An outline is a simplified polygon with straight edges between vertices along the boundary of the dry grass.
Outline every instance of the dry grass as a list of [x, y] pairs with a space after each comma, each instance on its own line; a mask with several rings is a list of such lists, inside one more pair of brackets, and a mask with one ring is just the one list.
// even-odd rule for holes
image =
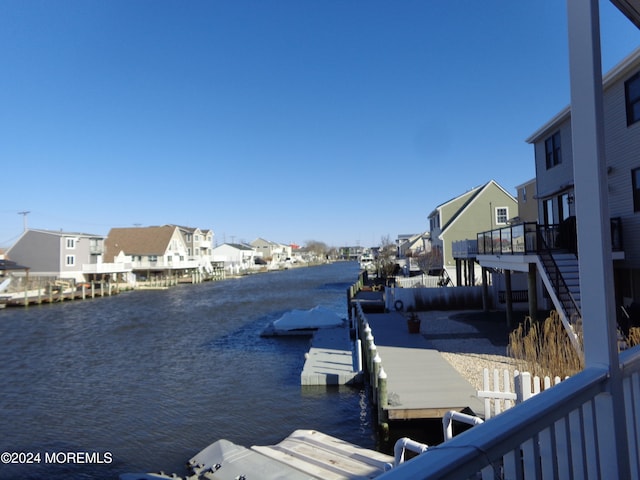
[[629, 347], [632, 347], [636, 345], [640, 344], [640, 327], [632, 327], [629, 331], [629, 336], [627, 340], [628, 342]]
[[510, 334], [508, 351], [511, 357], [515, 359], [519, 370], [528, 372], [539, 377], [548, 376], [552, 378], [556, 376], [562, 378], [576, 374], [583, 369], [583, 363], [573, 347], [564, 328], [557, 312], [551, 311], [549, 317], [542, 322], [535, 322], [529, 317], [515, 330]]

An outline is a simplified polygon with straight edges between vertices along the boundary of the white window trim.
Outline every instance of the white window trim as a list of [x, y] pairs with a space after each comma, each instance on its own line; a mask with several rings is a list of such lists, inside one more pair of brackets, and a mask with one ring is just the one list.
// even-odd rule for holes
[[75, 265], [75, 255], [66, 255], [65, 261], [65, 265], [68, 267], [76, 266]]
[[[505, 206], [501, 206], [503, 207], [496, 207], [495, 210], [495, 219], [496, 225], [505, 225], [508, 223], [509, 217], [509, 208]], [[505, 221], [503, 222], [499, 221], [499, 216], [498, 212], [503, 209], [505, 212]]]

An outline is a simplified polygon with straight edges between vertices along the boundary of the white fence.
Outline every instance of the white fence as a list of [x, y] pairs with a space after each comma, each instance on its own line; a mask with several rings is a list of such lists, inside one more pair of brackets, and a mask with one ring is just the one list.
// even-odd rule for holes
[[517, 404], [521, 403], [544, 390], [549, 389], [552, 385], [556, 385], [561, 382], [561, 378], [557, 376], [552, 380], [550, 377], [541, 378], [537, 376], [533, 376], [528, 372], [523, 372], [515, 371], [512, 378], [511, 372], [506, 369], [501, 372], [497, 369], [494, 369], [491, 376], [489, 369], [485, 368], [483, 372], [483, 390], [478, 391], [478, 397], [484, 399], [484, 417], [486, 421]]
[[422, 275], [410, 277], [396, 277], [395, 282], [397, 287], [404, 288], [413, 288], [422, 287], [433, 288], [440, 287], [441, 277], [439, 276], [434, 276], [426, 275], [422, 274]]

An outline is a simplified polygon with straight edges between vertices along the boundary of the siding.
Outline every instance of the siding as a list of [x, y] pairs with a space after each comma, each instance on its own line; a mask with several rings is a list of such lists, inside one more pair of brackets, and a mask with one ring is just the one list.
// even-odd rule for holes
[[58, 273], [60, 264], [60, 248], [59, 237], [45, 233], [36, 231], [28, 231], [22, 236], [14, 246], [10, 249], [9, 254], [10, 259], [31, 269], [33, 273], [40, 272], [47, 273]]
[[630, 73], [624, 76], [608, 88], [604, 96], [605, 134], [605, 149], [607, 164], [610, 169], [608, 176], [609, 208], [611, 217], [621, 217], [623, 224], [623, 238], [625, 249], [625, 260], [617, 265], [627, 268], [640, 268], [640, 249], [637, 240], [640, 236], [640, 213], [633, 212], [633, 204], [631, 170], [640, 167], [640, 121], [627, 127], [625, 101], [624, 82], [638, 70], [637, 68]]

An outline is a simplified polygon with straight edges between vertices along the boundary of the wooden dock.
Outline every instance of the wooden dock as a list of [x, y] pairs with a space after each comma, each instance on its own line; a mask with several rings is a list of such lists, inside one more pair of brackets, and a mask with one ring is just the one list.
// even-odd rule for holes
[[115, 295], [131, 288], [119, 284], [97, 285], [91, 284], [89, 287], [83, 285], [77, 288], [58, 289], [46, 288], [39, 288], [11, 294], [8, 294], [1, 297], [6, 306], [24, 306], [57, 303], [68, 301], [93, 299], [96, 298]]
[[[470, 409], [476, 414], [481, 415], [483, 411], [483, 404], [473, 386], [446, 361], [437, 350], [430, 348], [428, 341], [422, 334], [412, 334], [408, 331], [406, 318], [400, 312], [381, 314], [367, 314], [366, 317], [380, 361], [379, 365], [386, 375], [386, 400], [377, 400], [379, 412], [389, 420], [401, 420], [441, 418], [450, 410], [459, 411]], [[373, 379], [373, 383], [377, 385], [377, 379]], [[376, 371], [370, 367], [369, 372]]]

